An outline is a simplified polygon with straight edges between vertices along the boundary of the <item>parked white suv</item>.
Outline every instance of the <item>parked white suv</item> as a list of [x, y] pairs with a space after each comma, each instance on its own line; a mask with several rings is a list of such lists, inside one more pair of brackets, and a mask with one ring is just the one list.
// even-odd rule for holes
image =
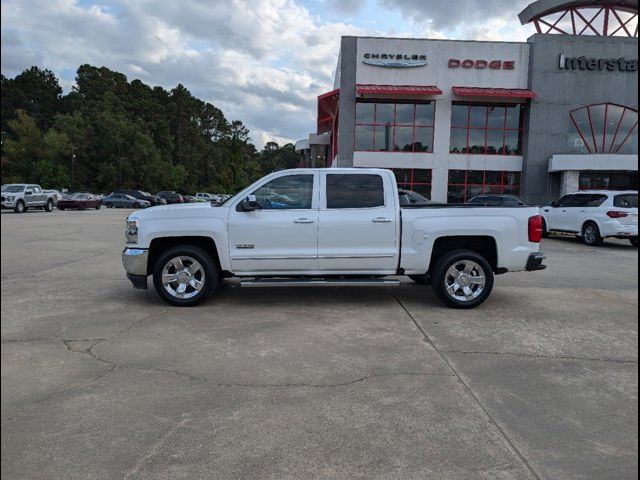
[[585, 244], [590, 246], [601, 245], [604, 239], [610, 237], [627, 239], [636, 247], [638, 243], [638, 191], [584, 191], [565, 195], [557, 202], [552, 202], [550, 206], [542, 207], [541, 212], [544, 222], [543, 227], [545, 234], [552, 232], [560, 232], [573, 233], [580, 237]]

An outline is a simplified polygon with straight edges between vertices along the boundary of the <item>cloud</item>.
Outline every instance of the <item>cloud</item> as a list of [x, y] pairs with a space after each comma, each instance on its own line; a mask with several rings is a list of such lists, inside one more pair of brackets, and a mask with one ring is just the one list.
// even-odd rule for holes
[[[1, 5], [2, 45], [2, 73], [10, 77], [34, 64], [52, 69], [67, 89], [74, 79], [71, 72], [84, 63], [111, 68], [150, 84], [171, 88], [181, 82], [196, 96], [221, 108], [227, 118], [243, 120], [259, 148], [267, 141], [296, 141], [315, 129], [316, 96], [332, 89], [341, 35], [399, 35], [416, 36], [415, 31], [427, 31], [429, 36], [471, 35], [465, 38], [489, 38], [513, 34], [509, 29], [517, 13], [508, 1], [455, 0], [461, 7], [454, 10], [468, 12], [466, 18], [491, 20], [458, 21], [450, 16], [451, 2], [424, 2], [420, 0], [306, 0], [182, 0], [178, 2], [146, 0], [17, 0], [3, 0]], [[399, 18], [397, 11], [410, 20], [408, 24], [388, 26], [388, 18]], [[310, 1], [315, 8], [312, 14], [308, 7]]]

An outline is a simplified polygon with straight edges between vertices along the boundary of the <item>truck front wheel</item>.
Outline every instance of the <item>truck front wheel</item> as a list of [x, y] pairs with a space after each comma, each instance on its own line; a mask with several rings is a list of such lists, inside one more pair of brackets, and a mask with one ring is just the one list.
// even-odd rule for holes
[[26, 207], [24, 202], [21, 200], [19, 200], [16, 204], [14, 208], [15, 213], [23, 213], [26, 211]]
[[432, 287], [436, 296], [446, 305], [453, 308], [467, 309], [476, 307], [485, 301], [492, 290], [494, 279], [492, 268], [483, 256], [475, 252], [467, 250], [455, 250], [445, 254], [437, 260], [432, 272]]
[[50, 212], [52, 212], [54, 209], [54, 203], [52, 200], [48, 200], [45, 207], [45, 211]]
[[206, 299], [219, 283], [219, 273], [211, 256], [204, 250], [198, 247], [190, 245], [173, 247], [161, 254], [155, 263], [153, 271], [153, 280], [156, 291], [167, 303], [178, 306], [194, 306]]

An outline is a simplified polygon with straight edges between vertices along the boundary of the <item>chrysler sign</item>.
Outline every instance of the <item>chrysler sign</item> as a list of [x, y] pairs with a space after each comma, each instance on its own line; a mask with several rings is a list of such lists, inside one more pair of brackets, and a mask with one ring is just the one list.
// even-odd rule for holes
[[371, 53], [364, 53], [362, 62], [365, 64], [378, 67], [389, 68], [404, 68], [421, 67], [427, 65], [427, 59], [426, 55], [416, 54], [393, 54]]
[[583, 56], [577, 57], [567, 57], [563, 54], [559, 55], [559, 69], [572, 70], [612, 71], [629, 72], [636, 72], [638, 67], [638, 63], [637, 59], [626, 59], [625, 57], [615, 58], [591, 58]]

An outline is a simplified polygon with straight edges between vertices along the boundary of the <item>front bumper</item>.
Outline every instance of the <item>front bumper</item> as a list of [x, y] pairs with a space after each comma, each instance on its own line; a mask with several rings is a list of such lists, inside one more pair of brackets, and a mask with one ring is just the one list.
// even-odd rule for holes
[[147, 275], [149, 251], [147, 249], [129, 248], [125, 248], [122, 254], [122, 262], [127, 276], [135, 288], [147, 288]]
[[0, 208], [5, 209], [14, 209], [16, 205], [16, 203], [14, 200], [13, 202], [9, 201], [2, 201], [0, 204]]
[[546, 257], [543, 252], [536, 252], [529, 255], [525, 269], [527, 271], [532, 271], [543, 270], [548, 267], [542, 263]]

